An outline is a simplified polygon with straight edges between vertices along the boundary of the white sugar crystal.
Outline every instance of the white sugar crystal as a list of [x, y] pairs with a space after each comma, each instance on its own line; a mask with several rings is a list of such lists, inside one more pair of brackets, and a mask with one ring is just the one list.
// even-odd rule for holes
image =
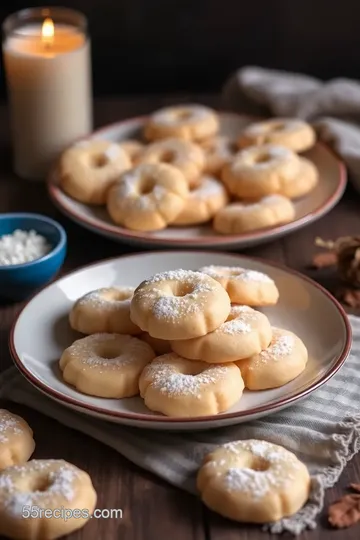
[[22, 264], [33, 261], [42, 257], [51, 251], [52, 247], [47, 241], [46, 238], [38, 234], [34, 230], [26, 231], [17, 229], [11, 234], [7, 234], [0, 237], [0, 265], [9, 265]]

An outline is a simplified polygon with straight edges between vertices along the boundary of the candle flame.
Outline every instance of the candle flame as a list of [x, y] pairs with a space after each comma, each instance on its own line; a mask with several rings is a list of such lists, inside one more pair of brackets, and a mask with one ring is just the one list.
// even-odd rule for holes
[[45, 44], [51, 44], [53, 41], [55, 31], [54, 30], [54, 24], [51, 18], [46, 18], [43, 23], [42, 28], [42, 39]]

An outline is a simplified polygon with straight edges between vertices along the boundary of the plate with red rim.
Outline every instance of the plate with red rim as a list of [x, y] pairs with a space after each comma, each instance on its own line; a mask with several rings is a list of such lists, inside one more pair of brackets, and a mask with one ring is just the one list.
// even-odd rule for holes
[[[351, 330], [346, 314], [336, 300], [322, 287], [308, 278], [294, 271], [266, 261], [240, 255], [203, 251], [180, 251], [152, 252], [124, 256], [96, 263], [73, 272], [48, 285], [28, 302], [20, 313], [12, 328], [9, 340], [10, 350], [15, 364], [24, 377], [40, 391], [64, 406], [91, 416], [121, 424], [159, 430], [194, 430], [215, 428], [249, 421], [282, 409], [303, 399], [329, 380], [341, 367], [349, 354], [351, 342]], [[229, 410], [218, 415], [186, 418], [171, 418], [150, 411], [139, 396], [120, 400], [95, 398], [81, 393], [63, 381], [58, 365], [59, 359], [64, 349], [81, 336], [72, 331], [68, 322], [68, 314], [75, 300], [91, 290], [106, 286], [119, 285], [137, 286], [141, 281], [158, 272], [179, 269], [195, 269], [212, 264], [230, 266], [238, 266], [266, 273], [275, 280], [280, 293], [279, 303], [275, 306], [261, 309], [269, 318], [273, 325], [294, 331], [304, 342], [309, 351], [309, 360], [304, 372], [291, 382], [277, 389], [254, 392], [245, 390], [241, 399]]]
[[[330, 211], [342, 197], [347, 181], [345, 167], [336, 155], [324, 144], [318, 142], [311, 150], [304, 155], [314, 162], [319, 171], [319, 183], [311, 193], [295, 202], [296, 217], [292, 222], [274, 227], [235, 235], [221, 235], [215, 232], [209, 224], [192, 227], [169, 227], [161, 231], [149, 232], [132, 231], [115, 225], [107, 214], [106, 208], [86, 205], [74, 200], [60, 188], [57, 170], [53, 169], [48, 178], [48, 189], [50, 197], [59, 210], [79, 225], [97, 234], [122, 242], [151, 247], [204, 248], [222, 249], [227, 248], [245, 248], [274, 240], [310, 224]], [[141, 138], [142, 129], [146, 121], [146, 117], [138, 117], [106, 126], [90, 135], [89, 139], [104, 139], [114, 142], [129, 138]], [[220, 123], [220, 132], [234, 138], [254, 119], [231, 113], [219, 113]]]

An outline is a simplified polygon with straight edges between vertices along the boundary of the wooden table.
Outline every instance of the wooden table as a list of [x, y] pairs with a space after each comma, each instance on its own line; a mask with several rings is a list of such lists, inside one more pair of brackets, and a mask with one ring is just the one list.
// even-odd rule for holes
[[[198, 499], [174, 488], [156, 477], [143, 471], [104, 445], [61, 425], [42, 415], [27, 408], [8, 404], [2, 404], [25, 417], [34, 430], [37, 444], [35, 458], [63, 458], [85, 469], [90, 473], [99, 496], [98, 508], [122, 508], [123, 518], [119, 520], [93, 520], [82, 530], [70, 536], [71, 540], [118, 540], [186, 540], [269, 540], [271, 536], [261, 531], [259, 527], [241, 526], [227, 521], [204, 509]], [[3, 105], [0, 109], [0, 154], [3, 163], [0, 178], [0, 212], [19, 211], [31, 211], [53, 216], [65, 226], [68, 235], [69, 245], [68, 254], [63, 271], [67, 272], [77, 267], [104, 258], [119, 255], [130, 249], [85, 231], [65, 218], [54, 209], [48, 198], [44, 185], [22, 182], [11, 173], [9, 136], [7, 127], [6, 110]], [[314, 250], [313, 243], [316, 236], [329, 238], [360, 233], [360, 198], [350, 188], [341, 202], [330, 214], [314, 224], [281, 240], [246, 252], [283, 263], [322, 281], [327, 286], [332, 285], [332, 278], [328, 271], [316, 272], [308, 270]], [[101, 125], [118, 119], [149, 112], [160, 105], [180, 101], [178, 97], [167, 99], [156, 96], [149, 98], [107, 100], [96, 103], [96, 124]], [[0, 308], [0, 371], [11, 365], [7, 342], [9, 330], [21, 304], [2, 304]], [[314, 531], [306, 532], [300, 537], [305, 540], [325, 540], [329, 534], [336, 540], [358, 539], [360, 531], [360, 525], [344, 531], [328, 531], [325, 511], [319, 519], [319, 527]], [[344, 493], [344, 487], [351, 482], [360, 482], [360, 459], [358, 455], [348, 466], [336, 487], [327, 491], [326, 506]], [[217, 100], [211, 96], [181, 96], [183, 100], [196, 100], [215, 105]]]

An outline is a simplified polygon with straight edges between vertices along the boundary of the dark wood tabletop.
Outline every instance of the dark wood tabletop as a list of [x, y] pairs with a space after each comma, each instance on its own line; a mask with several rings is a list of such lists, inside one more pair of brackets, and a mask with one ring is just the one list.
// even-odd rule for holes
[[[63, 458], [88, 471], [98, 493], [98, 508], [118, 508], [123, 510], [123, 519], [102, 519], [92, 520], [80, 531], [68, 537], [72, 540], [118, 540], [161, 540], [169, 538], [177, 540], [269, 540], [271, 536], [261, 531], [261, 527], [245, 526], [230, 522], [206, 510], [198, 499], [169, 485], [155, 476], [142, 470], [105, 445], [61, 425], [45, 416], [26, 408], [9, 403], [0, 404], [23, 416], [33, 428], [37, 445], [34, 458]], [[136, 250], [85, 231], [61, 215], [50, 203], [44, 184], [21, 181], [11, 173], [10, 142], [5, 106], [0, 106], [0, 155], [2, 159], [0, 178], [0, 212], [19, 211], [30, 211], [42, 213], [53, 217], [63, 224], [68, 234], [68, 255], [63, 269], [64, 273], [91, 262]], [[246, 251], [247, 253], [283, 263], [312, 277], [331, 289], [334, 285], [335, 279], [331, 270], [309, 270], [314, 250], [314, 240], [316, 236], [328, 239], [360, 233], [360, 197], [350, 187], [337, 207], [328, 215], [311, 225], [280, 240]], [[110, 99], [97, 102], [95, 108], [96, 125], [102, 125], [120, 119], [149, 112], [158, 106], [182, 100], [194, 100], [216, 105], [216, 98], [210, 96], [188, 96], [167, 98], [156, 96], [132, 99]], [[318, 529], [301, 534], [301, 540], [324, 540], [329, 536], [336, 540], [359, 539], [360, 524], [349, 529], [339, 531], [329, 530], [326, 518], [326, 507], [343, 494], [346, 486], [351, 482], [360, 482], [360, 457], [356, 456], [347, 467], [335, 488], [327, 490], [324, 512], [320, 515]], [[23, 304], [0, 304], [0, 372], [12, 364], [8, 348], [8, 334], [15, 317]]]

